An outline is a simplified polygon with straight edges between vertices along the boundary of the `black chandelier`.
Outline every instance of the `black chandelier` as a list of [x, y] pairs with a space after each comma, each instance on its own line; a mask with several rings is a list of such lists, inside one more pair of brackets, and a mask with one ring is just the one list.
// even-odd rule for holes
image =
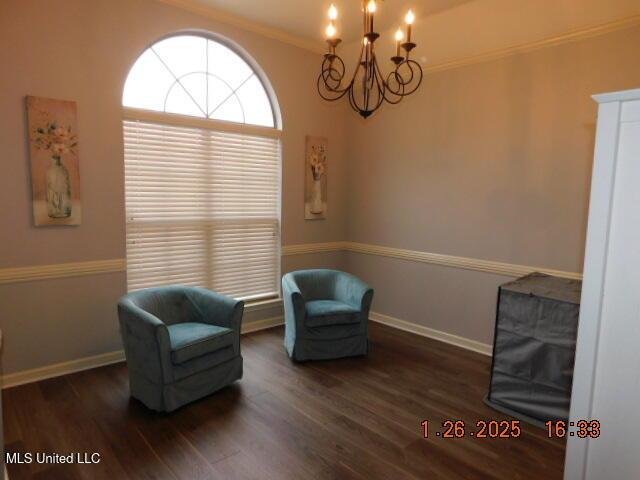
[[412, 25], [416, 17], [410, 9], [405, 17], [406, 27], [406, 42], [404, 42], [404, 33], [400, 28], [396, 33], [396, 55], [390, 58], [394, 68], [386, 77], [378, 63], [375, 51], [375, 43], [380, 35], [374, 31], [374, 17], [377, 7], [375, 0], [363, 1], [363, 37], [360, 56], [353, 76], [349, 82], [343, 85], [346, 73], [344, 61], [335, 52], [342, 39], [336, 37], [337, 30], [334, 24], [338, 16], [337, 8], [332, 4], [328, 13], [330, 21], [326, 33], [329, 50], [324, 56], [321, 72], [317, 81], [318, 92], [323, 99], [330, 101], [336, 101], [347, 95], [351, 107], [364, 118], [368, 117], [386, 102], [392, 104], [398, 104], [405, 97], [415, 92], [423, 80], [423, 71], [418, 62], [410, 59], [410, 53], [417, 45], [411, 42]]

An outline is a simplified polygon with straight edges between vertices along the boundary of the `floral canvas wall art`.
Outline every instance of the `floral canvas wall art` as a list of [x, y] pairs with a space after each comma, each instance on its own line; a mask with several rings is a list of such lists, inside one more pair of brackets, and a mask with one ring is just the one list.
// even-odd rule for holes
[[328, 141], [326, 138], [320, 137], [307, 136], [306, 141], [305, 170], [305, 219], [325, 219], [327, 211], [327, 173]]
[[77, 106], [75, 102], [28, 96], [26, 100], [28, 121], [34, 222], [36, 226], [55, 225], [81, 225], [81, 205], [77, 121]]

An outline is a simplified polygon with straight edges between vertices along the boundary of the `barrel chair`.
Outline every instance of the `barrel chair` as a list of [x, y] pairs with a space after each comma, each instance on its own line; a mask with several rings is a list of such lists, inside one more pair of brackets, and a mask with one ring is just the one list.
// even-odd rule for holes
[[240, 332], [244, 306], [243, 302], [200, 288], [181, 286], [168, 286], [135, 291], [121, 298], [118, 305], [119, 320], [129, 374], [131, 395], [153, 410], [168, 412], [208, 395], [241, 378], [243, 373], [243, 361], [240, 351]]
[[368, 354], [368, 316], [373, 297], [373, 289], [353, 275], [341, 271], [324, 269], [314, 269], [290, 272], [283, 276], [282, 282], [285, 317], [285, 337], [284, 344], [289, 357], [296, 361], [333, 359]]

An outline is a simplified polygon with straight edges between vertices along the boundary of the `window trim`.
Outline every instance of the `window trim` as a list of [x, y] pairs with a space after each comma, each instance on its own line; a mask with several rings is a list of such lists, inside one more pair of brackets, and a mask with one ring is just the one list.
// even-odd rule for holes
[[122, 107], [123, 113], [123, 120], [137, 120], [160, 124], [166, 124], [174, 126], [182, 126], [234, 133], [254, 135], [275, 138], [281, 138], [283, 131], [275, 128], [213, 119], [208, 119], [178, 114], [154, 111], [129, 107]]

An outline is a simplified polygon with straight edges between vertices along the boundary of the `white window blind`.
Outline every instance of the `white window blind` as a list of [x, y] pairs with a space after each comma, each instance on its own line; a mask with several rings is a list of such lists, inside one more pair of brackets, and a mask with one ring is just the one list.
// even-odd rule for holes
[[280, 139], [257, 134], [231, 133], [202, 128], [169, 125], [139, 120], [124, 120], [126, 210], [127, 274], [129, 290], [169, 284], [201, 286], [236, 298], [253, 300], [276, 297], [279, 291], [279, 235]]

